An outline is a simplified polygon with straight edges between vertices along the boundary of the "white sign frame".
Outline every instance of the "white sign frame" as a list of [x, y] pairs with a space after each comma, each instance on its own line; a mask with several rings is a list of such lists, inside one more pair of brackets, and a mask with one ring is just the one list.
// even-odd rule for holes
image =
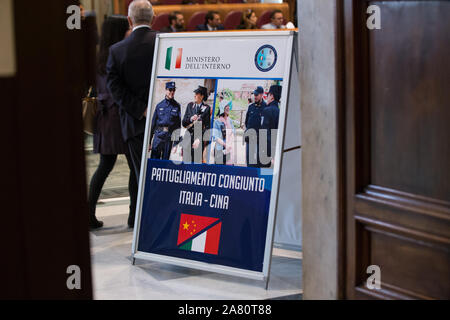
[[277, 134], [277, 141], [274, 166], [272, 179], [272, 186], [265, 247], [262, 272], [253, 271], [220, 265], [213, 264], [192, 260], [144, 252], [138, 251], [138, 245], [142, 211], [147, 165], [147, 146], [149, 146], [151, 119], [147, 116], [141, 167], [141, 173], [139, 179], [139, 189], [136, 210], [135, 224], [132, 247], [132, 263], [135, 264], [135, 259], [139, 259], [164, 263], [196, 269], [241, 277], [257, 280], [266, 281], [266, 288], [269, 279], [274, 233], [282, 164], [284, 141], [290, 84], [293, 59], [293, 47], [295, 31], [291, 30], [281, 31], [258, 31], [226, 32], [203, 32], [181, 33], [172, 33], [158, 34], [156, 39], [155, 50], [149, 95], [148, 105], [152, 107], [155, 80], [157, 67], [163, 58], [164, 53], [159, 51], [161, 40], [167, 38], [192, 38], [196, 39], [203, 38], [223, 38], [222, 42], [231, 37], [256, 37], [268, 39], [272, 37], [287, 37], [287, 56], [285, 62], [283, 76], [283, 87], [280, 108], [279, 128]]

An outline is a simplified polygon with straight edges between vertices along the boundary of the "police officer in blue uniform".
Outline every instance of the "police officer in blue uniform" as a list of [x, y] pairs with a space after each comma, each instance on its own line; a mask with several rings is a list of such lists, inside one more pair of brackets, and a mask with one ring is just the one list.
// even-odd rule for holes
[[151, 129], [151, 135], [150, 139], [151, 143], [151, 159], [160, 159], [169, 160], [173, 144], [172, 139], [172, 133], [181, 127], [181, 108], [179, 103], [174, 98], [176, 89], [175, 82], [166, 82], [166, 92], [165, 97], [156, 107], [153, 115]]
[[[259, 145], [258, 141], [259, 137], [259, 131], [261, 127], [261, 123], [262, 111], [267, 106], [263, 98], [264, 90], [261, 86], [258, 86], [253, 93], [255, 98], [255, 102], [249, 105], [246, 115], [245, 123], [246, 133], [245, 137], [246, 147], [246, 159], [248, 167], [261, 167], [258, 150], [259, 150]], [[248, 137], [255, 135], [257, 136], [255, 138], [251, 139]]]
[[260, 129], [267, 130], [267, 150], [262, 151], [272, 160], [267, 163], [263, 164], [262, 167], [271, 167], [273, 160], [274, 155], [272, 151], [272, 143], [274, 148], [276, 144], [276, 140], [272, 142], [271, 132], [272, 129], [278, 129], [279, 117], [279, 104], [281, 96], [282, 88], [280, 85], [272, 85], [269, 90], [268, 97], [266, 101], [267, 105], [262, 112], [262, 119], [261, 121], [262, 125]]

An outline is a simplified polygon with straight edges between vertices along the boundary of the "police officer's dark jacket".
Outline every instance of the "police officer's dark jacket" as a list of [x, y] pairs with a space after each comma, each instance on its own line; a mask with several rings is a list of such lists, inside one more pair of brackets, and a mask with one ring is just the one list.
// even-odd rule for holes
[[245, 123], [246, 130], [250, 129], [254, 129], [257, 130], [261, 128], [261, 118], [263, 109], [267, 106], [264, 100], [261, 100], [260, 104], [252, 103], [248, 108], [246, 116]]
[[156, 107], [153, 115], [151, 129], [151, 134], [150, 141], [154, 137], [153, 143], [153, 147], [157, 147], [159, 143], [164, 143], [171, 140], [171, 136], [173, 132], [177, 129], [181, 127], [181, 107], [179, 103], [174, 99], [170, 100], [166, 98], [156, 105]]
[[274, 129], [278, 129], [279, 115], [280, 110], [279, 109], [279, 102], [275, 101], [272, 101], [271, 103], [266, 106], [262, 112], [262, 129], [264, 129], [268, 130], [267, 135], [267, 148], [268, 146], [267, 155], [272, 157], [271, 153], [271, 149], [270, 147], [272, 142], [271, 139], [271, 132], [270, 130]]
[[[191, 125], [192, 123], [191, 118], [195, 115], [197, 115], [201, 117], [202, 125], [202, 130], [203, 132], [211, 127], [211, 108], [209, 105], [202, 103], [199, 107], [195, 108], [195, 104], [192, 102], [187, 105], [185, 114], [183, 118], [182, 124], [185, 128]], [[193, 134], [194, 130], [193, 126], [188, 129], [191, 134]]]

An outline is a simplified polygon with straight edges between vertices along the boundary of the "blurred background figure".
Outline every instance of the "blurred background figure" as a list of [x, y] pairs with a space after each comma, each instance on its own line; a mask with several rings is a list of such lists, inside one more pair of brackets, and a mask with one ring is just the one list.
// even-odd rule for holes
[[241, 22], [238, 26], [237, 29], [257, 29], [257, 25], [256, 24], [258, 19], [255, 12], [251, 9], [247, 9], [244, 13], [243, 11]]
[[221, 22], [221, 18], [219, 12], [215, 11], [210, 11], [206, 14], [205, 19], [205, 24], [199, 25], [197, 26], [196, 30], [199, 31], [212, 31], [223, 30], [225, 29]]
[[274, 10], [271, 15], [271, 22], [262, 26], [261, 29], [285, 29], [286, 27], [283, 23], [284, 19], [283, 14], [281, 10]]
[[103, 226], [103, 222], [97, 220], [95, 213], [96, 211], [96, 205], [105, 181], [112, 170], [116, 162], [118, 154], [125, 154], [130, 168], [129, 184], [130, 202], [130, 214], [135, 211], [137, 195], [137, 182], [134, 170], [132, 168], [131, 159], [128, 153], [128, 149], [122, 134], [120, 120], [118, 105], [114, 102], [106, 86], [106, 65], [109, 54], [109, 48], [114, 44], [124, 39], [129, 29], [128, 19], [124, 16], [110, 16], [103, 22], [98, 59], [98, 68], [96, 81], [99, 107], [94, 135], [94, 153], [100, 153], [100, 163], [91, 180], [89, 188], [89, 199], [90, 225], [91, 229], [96, 229]]
[[175, 11], [170, 14], [168, 20], [169, 18], [169, 26], [165, 27], [160, 30], [162, 32], [168, 33], [173, 32], [181, 32], [186, 31], [185, 28], [185, 23], [183, 14], [181, 12]]
[[79, 0], [77, 0], [76, 3], [80, 8], [81, 12], [81, 30], [83, 41], [83, 47], [82, 49], [85, 63], [80, 67], [83, 68], [84, 78], [83, 90], [85, 94], [89, 91], [90, 87], [94, 87], [96, 79], [96, 67], [97, 45], [99, 40], [97, 26], [96, 17], [95, 13], [86, 14], [85, 8]]
[[76, 2], [76, 6], [77, 4], [80, 8], [81, 18], [83, 21], [85, 18], [85, 9], [83, 5], [80, 0], [77, 0]]

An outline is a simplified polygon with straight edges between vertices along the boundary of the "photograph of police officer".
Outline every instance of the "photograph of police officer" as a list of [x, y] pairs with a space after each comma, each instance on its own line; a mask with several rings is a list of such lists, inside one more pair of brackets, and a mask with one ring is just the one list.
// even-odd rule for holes
[[214, 121], [212, 133], [212, 139], [214, 142], [214, 164], [237, 165], [235, 138], [236, 132], [232, 119], [230, 117], [230, 112], [232, 109], [232, 101], [222, 99], [219, 103], [219, 107]]
[[151, 158], [156, 159], [169, 160], [173, 145], [172, 134], [181, 127], [181, 106], [175, 99], [176, 86], [175, 82], [166, 82], [166, 91], [164, 99], [156, 105], [152, 120], [150, 142]]
[[194, 92], [194, 101], [189, 103], [186, 108], [182, 123], [183, 126], [186, 130], [183, 140], [183, 162], [203, 163], [206, 158], [206, 148], [209, 144], [209, 134], [211, 126], [211, 107], [206, 102], [209, 96], [207, 88], [199, 85], [198, 87]]
[[263, 110], [266, 106], [266, 103], [263, 98], [264, 94], [264, 90], [262, 86], [258, 86], [253, 92], [254, 98], [254, 102], [249, 105], [247, 111], [245, 119], [245, 133], [244, 138], [246, 146], [246, 162], [248, 167], [263, 167], [260, 161], [259, 152], [259, 135], [262, 124], [262, 114]]
[[277, 130], [279, 125], [279, 115], [280, 111], [279, 106], [282, 92], [282, 88], [279, 84], [275, 84], [270, 87], [266, 100], [267, 106], [263, 109], [261, 119], [261, 129], [267, 133], [267, 142], [265, 148], [260, 148], [262, 167], [272, 167], [274, 163], [274, 154], [276, 143], [276, 132], [272, 132], [272, 130]]

